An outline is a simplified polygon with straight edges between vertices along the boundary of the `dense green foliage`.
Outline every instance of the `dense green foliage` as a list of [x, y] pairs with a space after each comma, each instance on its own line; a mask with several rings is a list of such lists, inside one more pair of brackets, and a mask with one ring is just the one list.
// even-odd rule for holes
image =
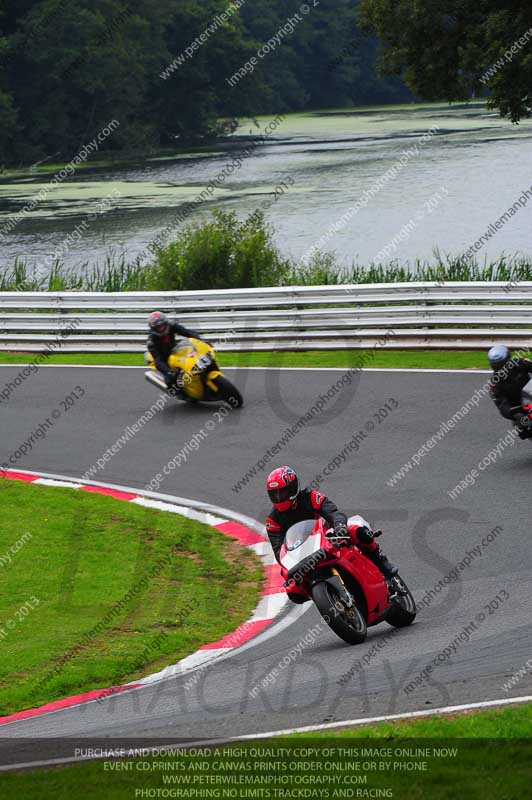
[[[132, 153], [195, 142], [217, 135], [234, 117], [356, 102], [400, 101], [410, 97], [402, 81], [375, 77], [376, 40], [359, 32], [356, 21], [358, 0], [322, 0], [296, 23], [246, 77], [231, 88], [227, 80], [293, 17], [301, 6], [300, 0], [240, 0], [233, 6], [229, 0], [2, 0], [0, 7], [0, 163], [35, 162], [44, 158], [68, 162], [113, 119], [120, 124], [99, 146], [99, 151]], [[186, 54], [194, 41], [203, 35], [203, 42]]]
[[212, 215], [212, 219], [201, 225], [186, 226], [180, 236], [168, 245], [157, 247], [154, 265], [147, 270], [146, 279], [151, 289], [164, 291], [170, 286], [178, 291], [200, 287], [208, 289], [243, 288], [280, 284], [287, 275], [288, 266], [279, 253], [272, 240], [272, 230], [264, 221], [262, 216], [255, 214], [242, 223], [238, 221], [236, 213], [226, 213], [216, 210]]
[[[215, 14], [226, 8], [226, 0], [178, 0], [23, 0], [6, 0], [0, 13], [2, 65], [0, 84], [0, 122], [2, 157], [7, 160], [31, 160], [53, 155], [62, 160], [75, 155], [81, 147], [115, 118], [121, 125], [100, 148], [114, 150], [142, 150], [208, 133], [214, 116], [230, 91], [223, 79], [226, 71], [248, 57], [249, 45], [244, 42], [238, 16], [233, 17], [230, 24], [217, 31], [214, 47], [203, 48], [168, 81], [161, 79], [160, 71], [207, 26]], [[246, 102], [246, 92], [240, 92], [239, 101], [243, 111], [252, 111]]]
[[67, 268], [60, 260], [55, 262], [49, 274], [36, 278], [30, 264], [18, 259], [12, 266], [0, 268], [0, 291], [54, 291], [75, 290], [98, 291], [159, 291], [232, 288], [289, 285], [333, 285], [351, 283], [381, 283], [417, 281], [532, 281], [532, 259], [525, 256], [508, 257], [503, 254], [496, 261], [479, 263], [470, 259], [436, 254], [433, 260], [402, 264], [396, 260], [378, 264], [342, 266], [331, 252], [316, 252], [306, 265], [282, 254], [274, 242], [274, 230], [261, 214], [254, 213], [246, 220], [240, 221], [234, 212], [214, 211], [206, 221], [185, 226], [174, 241], [156, 248], [152, 261], [147, 266], [140, 262], [127, 263], [124, 256], [110, 252], [104, 264], [79, 264]]
[[377, 33], [383, 41], [382, 64], [385, 71], [404, 76], [412, 90], [425, 99], [465, 100], [490, 88], [490, 105], [515, 122], [532, 114], [532, 6], [529, 0], [408, 0], [361, 0], [362, 15], [365, 28]]
[[[272, 106], [270, 110], [297, 110], [307, 108], [322, 108], [341, 107], [356, 104], [398, 102], [412, 99], [402, 81], [392, 78], [378, 78], [375, 67], [377, 40], [361, 32], [358, 22], [358, 0], [321, 0], [315, 6], [312, 0], [308, 4], [311, 12], [297, 24], [294, 31], [277, 50], [265, 59], [263, 73], [265, 83], [269, 90]], [[240, 12], [247, 31], [257, 42], [267, 42], [302, 5], [298, 0], [249, 0]]]

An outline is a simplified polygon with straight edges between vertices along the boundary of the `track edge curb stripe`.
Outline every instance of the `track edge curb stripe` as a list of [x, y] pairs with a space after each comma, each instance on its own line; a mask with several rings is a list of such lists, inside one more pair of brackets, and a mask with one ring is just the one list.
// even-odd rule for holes
[[[186, 511], [190, 509], [196, 519], [217, 530], [225, 536], [236, 540], [243, 546], [252, 550], [263, 564], [264, 583], [259, 602], [249, 620], [240, 624], [236, 630], [223, 636], [219, 641], [203, 645], [195, 652], [158, 672], [129, 683], [86, 692], [46, 703], [42, 706], [0, 717], [0, 726], [92, 702], [100, 702], [113, 695], [139, 688], [166, 678], [203, 668], [221, 656], [225, 656], [233, 650], [250, 641], [269, 625], [283, 612], [288, 600], [284, 592], [278, 592], [286, 602], [278, 602], [276, 612], [270, 616], [255, 617], [262, 600], [274, 597], [267, 589], [267, 569], [269, 561], [268, 555], [259, 555], [252, 549], [258, 540], [264, 540], [264, 535], [258, 532], [261, 527], [259, 523], [227, 509], [183, 498], [97, 482], [81, 481], [71, 477], [31, 471], [5, 470], [1, 478], [5, 479], [97, 493], [127, 502], [133, 503], [141, 499], [154, 500], [159, 510], [187, 516]], [[251, 523], [254, 527], [247, 527], [247, 523]]]

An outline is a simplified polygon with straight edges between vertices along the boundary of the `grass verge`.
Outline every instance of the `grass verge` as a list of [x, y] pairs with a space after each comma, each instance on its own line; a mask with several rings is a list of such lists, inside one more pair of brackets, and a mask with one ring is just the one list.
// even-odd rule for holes
[[[262, 566], [251, 552], [206, 525], [178, 516], [87, 492], [0, 480], [0, 505], [2, 512], [0, 543], [2, 592], [0, 598], [0, 643], [3, 649], [0, 664], [0, 716], [84, 691], [125, 683], [157, 670], [234, 630], [252, 614], [262, 583]], [[234, 590], [236, 564], [239, 572], [238, 591]]]
[[[530, 756], [532, 711], [529, 705], [500, 710], [370, 726], [334, 732], [308, 734], [250, 742], [237, 742], [210, 754], [163, 756], [134, 761], [122, 760], [119, 771], [103, 761], [26, 773], [6, 774], [0, 778], [0, 786], [4, 797], [38, 797], [42, 800], [70, 798], [81, 791], [83, 798], [111, 798], [115, 800], [138, 797], [328, 798], [339, 797], [392, 797], [396, 800], [454, 800], [458, 797], [474, 800], [520, 800], [529, 795], [532, 766]], [[219, 777], [219, 782], [208, 783], [209, 776]], [[146, 744], [134, 742], [131, 747]]]
[[[306, 367], [352, 367], [362, 362], [368, 368], [374, 367], [385, 368], [487, 369], [488, 365], [485, 351], [464, 350], [456, 351], [408, 351], [352, 349], [348, 350], [322, 351], [220, 352], [220, 363], [226, 367], [237, 366]], [[38, 363], [49, 364], [109, 365], [118, 366], [144, 366], [142, 354], [132, 353], [59, 353], [51, 355]], [[9, 353], [1, 352], [0, 357], [0, 364], [30, 363], [38, 356], [34, 353]]]

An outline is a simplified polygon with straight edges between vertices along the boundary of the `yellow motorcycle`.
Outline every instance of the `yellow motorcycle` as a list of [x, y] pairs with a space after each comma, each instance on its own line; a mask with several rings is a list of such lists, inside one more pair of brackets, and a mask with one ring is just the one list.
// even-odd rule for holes
[[[168, 366], [179, 374], [184, 399], [209, 402], [224, 401], [230, 403], [234, 408], [243, 406], [243, 397], [239, 391], [223, 374], [218, 365], [214, 348], [210, 345], [200, 340], [193, 338], [183, 338], [178, 340], [168, 360]], [[146, 379], [157, 388], [166, 392], [170, 391], [167, 387], [164, 377], [157, 369], [151, 354], [147, 351], [144, 358], [151, 367], [145, 374]]]

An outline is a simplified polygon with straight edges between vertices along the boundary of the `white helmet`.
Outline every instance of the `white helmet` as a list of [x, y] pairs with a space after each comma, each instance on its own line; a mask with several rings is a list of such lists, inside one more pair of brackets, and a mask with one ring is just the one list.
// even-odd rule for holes
[[511, 359], [512, 355], [511, 351], [506, 345], [496, 345], [489, 350], [488, 354], [488, 358], [491, 368], [496, 371], [500, 369]]

